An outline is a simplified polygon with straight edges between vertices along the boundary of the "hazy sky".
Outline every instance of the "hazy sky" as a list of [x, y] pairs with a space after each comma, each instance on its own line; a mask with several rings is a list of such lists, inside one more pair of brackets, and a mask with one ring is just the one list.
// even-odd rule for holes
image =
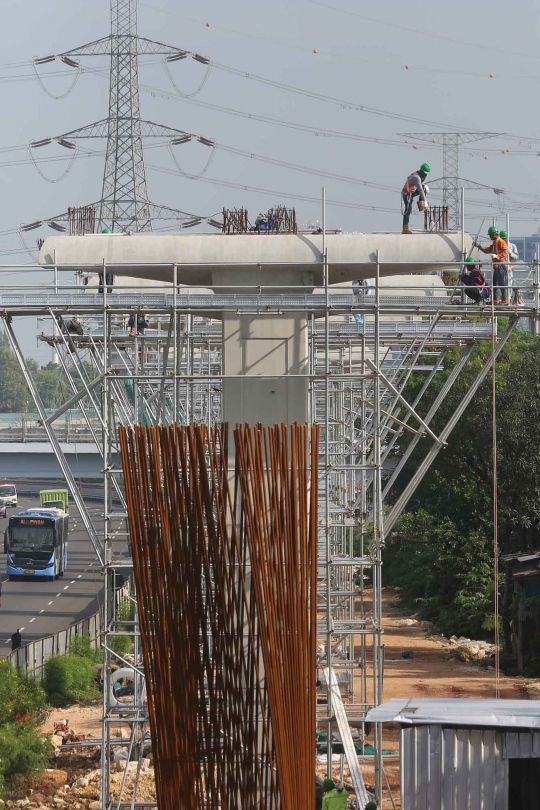
[[[474, 3], [457, 0], [451, 3], [345, 0], [275, 0], [269, 5], [245, 0], [186, 2], [182, 0], [140, 0], [139, 33], [143, 36], [206, 55], [219, 65], [343, 101], [341, 105], [290, 92], [213, 67], [202, 91], [191, 99], [183, 98], [171, 82], [159, 57], [140, 59], [141, 117], [217, 140], [217, 145], [352, 179], [379, 184], [378, 188], [294, 170], [218, 149], [204, 179], [192, 180], [179, 174], [166, 147], [149, 149], [146, 156], [149, 193], [151, 200], [202, 215], [213, 215], [223, 208], [246, 206], [252, 216], [278, 202], [295, 205], [300, 225], [319, 219], [321, 185], [328, 190], [327, 226], [366, 231], [400, 228], [400, 192], [405, 176], [425, 160], [432, 165], [432, 179], [443, 174], [440, 148], [414, 148], [396, 133], [469, 129], [508, 133], [503, 137], [483, 141], [461, 148], [460, 176], [508, 191], [501, 200], [489, 189], [467, 193], [467, 227], [475, 232], [483, 216], [512, 211], [512, 231], [516, 236], [534, 232], [539, 227], [534, 207], [540, 168], [540, 130], [537, 110], [539, 5], [531, 1]], [[107, 58], [85, 58], [83, 64], [103, 71], [83, 74], [70, 94], [58, 101], [47, 96], [32, 76], [31, 58], [62, 52], [110, 33], [109, 0], [57, 0], [53, 2], [2, 0], [3, 46], [0, 64], [0, 90], [3, 114], [0, 148], [23, 146], [33, 139], [54, 136], [107, 117], [108, 101]], [[2, 231], [59, 213], [71, 205], [85, 205], [101, 197], [103, 157], [77, 158], [65, 180], [51, 184], [39, 177], [25, 150], [0, 154]], [[204, 76], [205, 67], [189, 59], [169, 65], [176, 86], [185, 94], [194, 91]], [[175, 148], [181, 168], [196, 175], [205, 165], [209, 151], [195, 143]], [[59, 62], [38, 68], [52, 94], [62, 94], [71, 84], [71, 75], [49, 76], [68, 69]], [[17, 233], [0, 237], [1, 263], [30, 261], [26, 254], [1, 252], [22, 249]], [[34, 325], [24, 330], [23, 348], [45, 362], [50, 359], [50, 351], [35, 352]], [[54, 180], [68, 168], [68, 161], [45, 163], [39, 168]], [[303, 125], [303, 130], [229, 114], [227, 110]], [[69, 156], [68, 151], [55, 144], [32, 152], [37, 157]], [[15, 269], [2, 283], [40, 282], [38, 276], [23, 276]], [[398, 143], [379, 143], [331, 136], [329, 131]], [[45, 229], [26, 235], [29, 246], [52, 231]], [[383, 111], [384, 116], [359, 110], [359, 105]], [[93, 150], [105, 149], [104, 141], [87, 142]], [[263, 191], [216, 185], [220, 181]], [[421, 225], [417, 215], [411, 225]]]

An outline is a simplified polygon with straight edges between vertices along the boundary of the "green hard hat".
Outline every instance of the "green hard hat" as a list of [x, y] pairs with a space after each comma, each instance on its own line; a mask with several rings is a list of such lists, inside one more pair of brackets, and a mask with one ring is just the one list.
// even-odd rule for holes
[[377, 810], [377, 806], [375, 802], [371, 801], [370, 800], [365, 806], [364, 810]]
[[335, 784], [333, 780], [334, 779], [326, 778], [323, 782], [323, 788], [325, 792], [327, 792], [334, 789], [335, 788]]
[[508, 238], [508, 232], [505, 230], [501, 230], [499, 235], [500, 235], [501, 238], [506, 239]]
[[465, 261], [467, 263], [475, 264], [476, 263], [476, 259], [474, 257], [470, 256], [466, 258]]
[[103, 235], [104, 234], [108, 234], [112, 233], [112, 230], [110, 228], [106, 227], [102, 230]]
[[488, 234], [489, 236], [500, 233], [499, 232], [499, 229], [494, 226], [490, 226], [488, 230]]
[[421, 171], [426, 174], [429, 174], [430, 172], [430, 165], [426, 163], [423, 163], [420, 168], [420, 172]]

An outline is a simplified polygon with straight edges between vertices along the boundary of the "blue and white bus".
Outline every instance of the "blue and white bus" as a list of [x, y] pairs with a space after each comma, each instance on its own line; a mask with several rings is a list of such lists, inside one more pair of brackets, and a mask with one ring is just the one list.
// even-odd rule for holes
[[10, 579], [19, 576], [54, 579], [62, 576], [67, 566], [68, 532], [68, 517], [62, 510], [54, 508], [46, 509], [34, 508], [19, 513], [11, 517], [4, 538], [4, 549], [7, 556], [6, 572]]

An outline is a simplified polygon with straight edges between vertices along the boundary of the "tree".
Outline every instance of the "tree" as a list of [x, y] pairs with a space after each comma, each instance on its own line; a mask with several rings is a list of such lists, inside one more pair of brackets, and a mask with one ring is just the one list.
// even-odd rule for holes
[[[0, 412], [7, 413], [21, 413], [27, 409], [27, 405], [32, 399], [23, 375], [5, 334], [0, 333]], [[51, 362], [41, 368], [34, 358], [27, 358], [28, 369], [37, 388], [45, 408], [55, 408], [62, 399], [67, 397], [67, 384], [62, 368], [58, 365]], [[29, 410], [35, 410], [32, 403]]]
[[[492, 381], [489, 375], [450, 437], [447, 448], [439, 453], [436, 461], [416, 491], [385, 552], [385, 580], [400, 587], [405, 602], [416, 607], [444, 631], [480, 635], [489, 631], [493, 602], [493, 530]], [[515, 332], [508, 341], [496, 364], [496, 414], [498, 457], [498, 521], [500, 554], [539, 550], [540, 543], [540, 342], [527, 333]], [[468, 364], [430, 426], [438, 433], [455, 410], [463, 395], [491, 352], [491, 343], [476, 346]], [[425, 415], [457, 360], [456, 351], [423, 400], [420, 415]], [[426, 453], [425, 444], [420, 442], [397, 482], [402, 489]], [[406, 395], [411, 402], [424, 380], [424, 376], [412, 375]], [[503, 626], [508, 627], [510, 605], [503, 600]], [[410, 439], [405, 433], [395, 451], [399, 456]]]

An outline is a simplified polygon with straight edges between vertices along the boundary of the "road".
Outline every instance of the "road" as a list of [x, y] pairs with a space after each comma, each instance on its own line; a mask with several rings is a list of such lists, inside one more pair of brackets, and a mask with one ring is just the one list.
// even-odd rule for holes
[[[0, 658], [10, 653], [10, 637], [19, 627], [23, 640], [23, 645], [40, 638], [51, 635], [83, 619], [97, 611], [102, 597], [102, 580], [99, 564], [75, 506], [71, 503], [68, 554], [68, 565], [63, 578], [51, 582], [38, 579], [32, 580], [7, 581], [6, 570], [6, 558], [3, 552], [3, 535], [9, 521], [0, 517], [0, 578], [2, 582], [2, 606], [0, 610]], [[39, 499], [19, 496], [17, 509], [8, 509], [8, 517], [22, 510], [39, 504]], [[94, 520], [98, 519], [103, 510], [100, 504], [89, 504], [88, 509]]]

